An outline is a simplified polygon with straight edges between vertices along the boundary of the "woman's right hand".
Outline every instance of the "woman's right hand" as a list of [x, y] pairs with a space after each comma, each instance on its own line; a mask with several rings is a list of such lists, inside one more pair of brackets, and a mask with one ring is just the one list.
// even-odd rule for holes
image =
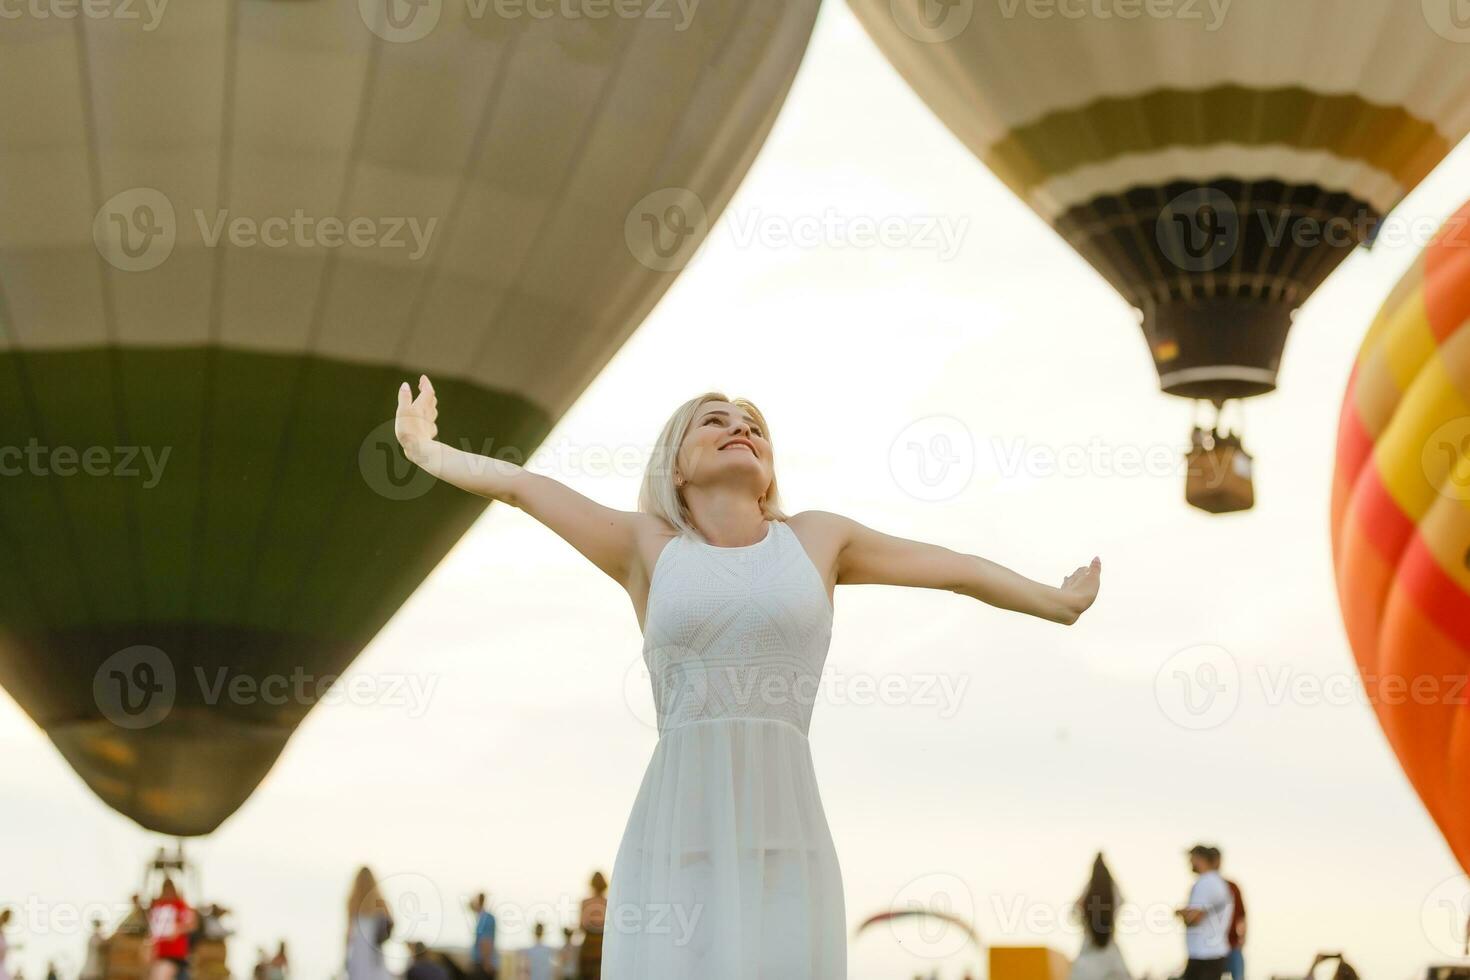
[[437, 436], [437, 403], [435, 391], [426, 375], [421, 375], [419, 381], [419, 393], [417, 397], [413, 396], [408, 382], [403, 383], [398, 392], [398, 402], [394, 429], [396, 438], [408, 459], [417, 462]]

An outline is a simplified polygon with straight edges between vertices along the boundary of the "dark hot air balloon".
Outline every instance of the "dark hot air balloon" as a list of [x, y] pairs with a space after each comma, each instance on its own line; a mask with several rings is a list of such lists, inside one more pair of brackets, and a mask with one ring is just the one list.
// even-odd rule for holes
[[493, 4], [238, 0], [168, 6], [155, 24], [117, 17], [7, 19], [0, 45], [0, 448], [0, 681], [101, 799], [150, 829], [183, 836], [211, 832], [242, 803], [269, 770], [316, 695], [297, 681], [340, 674], [484, 508], [484, 501], [434, 485], [403, 462], [391, 437], [392, 394], [401, 380], [431, 373], [451, 421], [440, 438], [523, 461], [662, 295], [727, 202], [773, 123], [809, 38], [817, 0], [705, 0], [687, 19], [667, 4], [602, 19], [507, 17]]
[[[1042, 8], [1019, 2], [933, 4], [926, 0], [848, 0], [881, 51], [952, 132], [1082, 255], [1136, 310], [1164, 392], [1215, 404], [1272, 392], [1293, 314], [1356, 244], [1371, 238], [1383, 218], [1470, 129], [1470, 62], [1456, 24], [1428, 16], [1426, 5], [1395, 0], [1361, 0], [1348, 7], [1337, 0], [1241, 0], [1218, 7], [1202, 4], [1097, 11], [1078, 4]], [[1242, 492], [1233, 508], [1250, 506]]]

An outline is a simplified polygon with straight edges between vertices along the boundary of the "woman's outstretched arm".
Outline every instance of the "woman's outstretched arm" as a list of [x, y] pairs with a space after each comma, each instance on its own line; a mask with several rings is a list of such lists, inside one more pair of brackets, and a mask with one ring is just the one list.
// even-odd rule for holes
[[418, 397], [414, 397], [406, 381], [399, 389], [394, 432], [407, 458], [431, 475], [468, 492], [506, 503], [526, 512], [552, 530], [612, 578], [625, 586], [636, 559], [636, 527], [643, 515], [605, 507], [553, 478], [530, 472], [512, 462], [461, 450], [437, 441], [437, 397], [427, 376], [420, 376]]
[[883, 584], [947, 590], [974, 598], [996, 607], [1027, 614], [1071, 626], [1090, 607], [1099, 591], [1101, 560], [1095, 557], [1089, 565], [1079, 567], [1055, 587], [1033, 581], [989, 560], [936, 545], [881, 533], [848, 518], [826, 512], [824, 520], [834, 525], [837, 544], [837, 584]]

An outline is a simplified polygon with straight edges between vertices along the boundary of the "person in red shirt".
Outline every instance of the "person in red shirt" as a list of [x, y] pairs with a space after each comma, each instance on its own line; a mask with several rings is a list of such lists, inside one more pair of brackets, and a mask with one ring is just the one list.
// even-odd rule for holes
[[153, 948], [153, 960], [150, 970], [150, 980], [188, 980], [189, 935], [196, 927], [196, 913], [180, 896], [172, 880], [166, 877], [160, 889], [159, 897], [153, 901], [148, 910], [148, 920]]
[[[1230, 949], [1227, 960], [1227, 971], [1232, 980], [1244, 980], [1243, 946], [1246, 928], [1246, 913], [1241, 890], [1233, 880], [1224, 879], [1234, 901], [1234, 907], [1228, 930]], [[1211, 860], [1214, 870], [1219, 871], [1221, 859], [1219, 848], [1211, 848]]]

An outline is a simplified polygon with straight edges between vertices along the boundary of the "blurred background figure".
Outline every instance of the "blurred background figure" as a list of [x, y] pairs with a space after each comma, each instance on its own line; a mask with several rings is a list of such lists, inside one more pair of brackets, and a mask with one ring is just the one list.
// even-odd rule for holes
[[384, 961], [382, 946], [392, 934], [393, 922], [389, 906], [379, 891], [378, 884], [370, 869], [364, 865], [356, 874], [347, 905], [347, 933], [346, 966], [348, 980], [393, 980]]
[[558, 954], [558, 967], [557, 974], [558, 980], [575, 980], [578, 976], [578, 946], [573, 941], [575, 930], [569, 927], [563, 927], [563, 945]]
[[1197, 875], [1185, 907], [1176, 910], [1175, 914], [1184, 921], [1186, 928], [1185, 938], [1188, 960], [1183, 980], [1222, 980], [1229, 951], [1228, 929], [1234, 906], [1230, 891], [1214, 867], [1215, 853], [1213, 848], [1198, 843], [1188, 853], [1191, 870]]
[[54, 961], [48, 961], [47, 967], [46, 980], [61, 980]]
[[[1236, 882], [1221, 876], [1231, 894], [1233, 901], [1233, 910], [1228, 929], [1228, 938], [1230, 950], [1227, 956], [1226, 969], [1232, 980], [1244, 980], [1243, 944], [1245, 939], [1246, 923], [1246, 915], [1242, 892]], [[1210, 847], [1214, 871], [1219, 872], [1221, 865], [1221, 853], [1218, 847]]]
[[91, 923], [91, 931], [87, 939], [87, 945], [79, 980], [104, 980], [106, 969], [106, 938], [103, 932], [104, 924], [101, 918], [92, 918]]
[[534, 943], [525, 952], [525, 960], [527, 964], [527, 977], [523, 980], [555, 980], [555, 951], [544, 942], [545, 925], [538, 921], [533, 928]]
[[7, 927], [11, 919], [11, 912], [9, 908], [0, 909], [0, 980], [11, 980], [6, 964], [6, 959], [8, 951], [8, 945], [5, 933]]
[[267, 972], [267, 980], [287, 980], [289, 973], [289, 963], [285, 940], [279, 942], [277, 951], [269, 962]]
[[415, 941], [409, 944], [411, 959], [404, 975], [404, 980], [449, 980], [448, 972], [435, 955], [421, 942]]
[[474, 933], [470, 950], [471, 971], [475, 980], [497, 980], [499, 957], [495, 947], [496, 919], [487, 907], [486, 894], [481, 892], [474, 896], [469, 907], [475, 916]]
[[151, 937], [153, 958], [149, 972], [150, 980], [188, 980], [190, 936], [197, 924], [195, 911], [184, 901], [171, 877], [165, 877], [160, 887], [159, 894], [148, 907], [147, 914], [148, 929]]
[[143, 905], [139, 894], [132, 894], [130, 898], [131, 908], [118, 927], [118, 931], [127, 934], [145, 934], [148, 930], [147, 912]]
[[584, 936], [578, 955], [578, 980], [601, 980], [601, 970], [603, 930], [605, 920], [607, 880], [601, 872], [596, 871], [589, 882], [593, 894], [581, 902], [580, 926]]
[[234, 934], [233, 930], [228, 927], [224, 921], [224, 917], [230, 914], [230, 910], [212, 902], [200, 909], [200, 924], [198, 932], [199, 938], [203, 940], [223, 940]]
[[257, 947], [256, 956], [256, 962], [252, 972], [252, 980], [268, 980], [269, 962], [269, 957], [264, 947]]
[[1082, 946], [1069, 972], [1069, 980], [1132, 980], [1117, 943], [1116, 925], [1122, 897], [1100, 852], [1095, 859], [1088, 884], [1074, 906], [1074, 914], [1081, 922], [1083, 929]]

